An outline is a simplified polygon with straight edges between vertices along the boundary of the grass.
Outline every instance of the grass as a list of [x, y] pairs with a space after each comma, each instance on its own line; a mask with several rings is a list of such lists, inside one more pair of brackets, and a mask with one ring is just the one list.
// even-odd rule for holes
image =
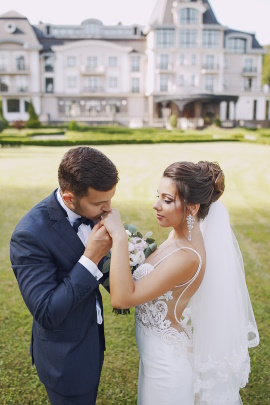
[[[260, 347], [250, 350], [252, 371], [249, 384], [241, 393], [244, 405], [269, 405], [270, 379], [270, 354], [268, 348], [270, 337], [270, 277], [269, 273], [270, 251], [270, 214], [269, 205], [270, 185], [270, 146], [257, 144], [221, 142], [213, 143], [101, 146], [97, 147], [115, 162], [120, 171], [120, 182], [112, 205], [121, 209], [124, 222], [136, 224], [142, 232], [152, 230], [156, 239], [159, 243], [167, 236], [168, 231], [158, 229], [151, 207], [154, 201], [158, 182], [165, 167], [176, 160], [206, 160], [218, 161], [224, 170], [226, 178], [226, 191], [222, 199], [229, 209], [232, 225], [238, 239], [244, 258], [247, 282], [261, 338]], [[68, 148], [32, 147], [0, 148], [1, 193], [0, 198], [0, 219], [1, 223], [0, 244], [0, 389], [1, 405], [32, 405], [49, 404], [45, 390], [37, 377], [35, 369], [31, 367], [29, 348], [31, 329], [31, 317], [24, 304], [9, 263], [9, 240], [16, 223], [32, 206], [50, 193], [57, 185], [57, 169], [61, 158]], [[134, 335], [134, 316], [120, 317], [112, 314], [107, 293], [104, 292], [105, 325], [107, 342], [107, 348], [97, 402], [98, 405], [136, 404], [138, 357]]]

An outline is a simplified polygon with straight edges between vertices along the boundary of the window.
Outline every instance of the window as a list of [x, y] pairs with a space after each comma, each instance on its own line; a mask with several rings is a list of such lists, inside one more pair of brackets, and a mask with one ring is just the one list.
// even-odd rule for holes
[[7, 71], [7, 55], [5, 54], [1, 54], [0, 52], [0, 71], [4, 72]]
[[192, 54], [191, 57], [191, 65], [195, 66], [197, 62], [196, 54]]
[[45, 72], [53, 72], [54, 70], [54, 60], [53, 56], [45, 56], [44, 61], [44, 66]]
[[77, 77], [75, 76], [68, 76], [67, 79], [67, 87], [70, 88], [76, 88], [77, 84]]
[[255, 72], [256, 70], [257, 69], [253, 67], [253, 59], [251, 58], [247, 58], [246, 60], [245, 58], [244, 65], [244, 72]]
[[213, 76], [205, 76], [205, 90], [208, 91], [213, 91], [214, 84], [214, 80]]
[[185, 80], [184, 75], [179, 75], [178, 80], [178, 85], [181, 87], [185, 86]]
[[87, 58], [87, 68], [90, 69], [96, 69], [97, 67], [97, 57], [90, 56], [88, 57]]
[[180, 54], [180, 64], [182, 67], [185, 63], [185, 54]]
[[256, 120], [257, 118], [257, 100], [254, 100], [253, 103], [253, 120]]
[[76, 65], [76, 57], [74, 56], [67, 56], [67, 67], [75, 67]]
[[19, 92], [26, 92], [28, 90], [27, 87], [27, 80], [25, 76], [17, 76], [16, 79], [16, 91]]
[[252, 88], [252, 78], [245, 77], [244, 80], [244, 90], [246, 91], [250, 91]]
[[10, 113], [15, 113], [20, 112], [20, 100], [16, 99], [11, 99], [7, 100], [7, 111]]
[[101, 24], [100, 22], [96, 22], [92, 21], [93, 22], [88, 22], [84, 24], [84, 31], [85, 35], [90, 36], [100, 36], [101, 34]]
[[19, 56], [21, 57], [17, 57], [16, 60], [16, 69], [19, 71], [24, 71], [25, 69], [25, 61], [24, 56]]
[[217, 30], [203, 30], [203, 38], [202, 42], [203, 44], [203, 48], [218, 48], [220, 43], [220, 32]]
[[109, 57], [108, 61], [109, 67], [116, 67], [117, 65], [117, 57], [113, 56]]
[[29, 102], [28, 101], [24, 101], [24, 110], [27, 114], [29, 106]]
[[205, 58], [205, 68], [208, 69], [214, 69], [214, 55], [206, 55]]
[[99, 90], [100, 89], [99, 84], [99, 78], [95, 76], [91, 76], [87, 78], [87, 90], [91, 92], [94, 92]]
[[109, 77], [109, 88], [117, 88], [118, 82], [117, 77]]
[[139, 78], [132, 78], [132, 93], [138, 93], [140, 90], [140, 82]]
[[265, 107], [265, 120], [269, 120], [269, 100], [266, 100]]
[[5, 77], [1, 77], [0, 75], [0, 92], [8, 92], [8, 86], [7, 79]]
[[180, 31], [180, 37], [179, 46], [183, 48], [193, 48], [197, 46], [197, 30], [189, 29], [183, 29], [181, 30]]
[[157, 29], [156, 33], [157, 43], [157, 47], [160, 48], [170, 48], [174, 47], [174, 30], [172, 29]]
[[167, 70], [169, 66], [169, 55], [165, 54], [161, 54], [163, 55], [160, 55], [160, 69]]
[[180, 18], [179, 19], [181, 24], [197, 24], [198, 20], [198, 11], [192, 8], [187, 8], [180, 10], [179, 15]]
[[167, 75], [161, 75], [160, 78], [160, 91], [163, 92], [167, 92], [168, 90], [169, 76]]
[[191, 87], [195, 87], [196, 83], [196, 76], [195, 75], [191, 75], [190, 80], [190, 85]]
[[131, 63], [132, 68], [132, 72], [136, 72], [140, 71], [140, 56], [135, 55], [137, 56], [132, 56]]
[[246, 40], [241, 38], [228, 38], [226, 42], [226, 48], [229, 52], [236, 53], [245, 53], [246, 51]]
[[52, 78], [45, 78], [45, 92], [48, 93], [53, 93], [54, 91], [54, 79]]

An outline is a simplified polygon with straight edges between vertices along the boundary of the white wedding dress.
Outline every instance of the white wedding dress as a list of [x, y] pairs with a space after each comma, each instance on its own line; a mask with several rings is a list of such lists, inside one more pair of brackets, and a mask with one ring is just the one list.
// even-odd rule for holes
[[169, 256], [181, 249], [193, 251], [199, 257], [199, 264], [196, 273], [187, 283], [177, 286], [172, 290], [152, 301], [141, 305], [135, 308], [135, 329], [137, 345], [140, 357], [138, 392], [138, 405], [194, 405], [194, 382], [192, 364], [192, 333], [191, 328], [187, 324], [189, 318], [188, 311], [184, 311], [182, 319], [177, 318], [176, 310], [179, 302], [184, 293], [187, 289], [196, 279], [201, 269], [202, 263], [201, 256], [193, 249], [184, 246], [173, 251], [155, 264], [154, 266], [148, 263], [141, 264], [134, 272], [133, 277], [134, 281], [139, 279], [155, 269], [159, 264]]
[[[193, 249], [185, 247], [174, 250], [154, 265], [147, 263], [140, 265], [133, 273], [134, 282], [153, 271], [161, 262], [180, 249], [191, 250], [200, 260], [196, 273], [187, 283], [178, 286], [152, 301], [135, 307], [135, 330], [138, 350], [140, 357], [138, 391], [138, 405], [242, 405], [239, 390], [247, 384], [250, 371], [250, 361], [248, 349], [259, 344], [259, 336], [245, 280], [243, 261], [239, 247], [230, 226], [229, 215], [223, 204], [218, 201], [212, 204], [208, 215], [201, 225], [206, 254], [206, 264], [205, 273], [200, 286], [186, 306], [184, 293], [194, 282], [200, 273], [202, 261], [199, 253]], [[182, 313], [181, 319], [177, 318], [177, 313]]]

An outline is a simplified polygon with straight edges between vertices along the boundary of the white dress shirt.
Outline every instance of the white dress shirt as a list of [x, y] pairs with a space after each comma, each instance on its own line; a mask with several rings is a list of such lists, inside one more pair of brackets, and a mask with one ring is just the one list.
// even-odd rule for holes
[[[101, 271], [98, 268], [95, 263], [93, 263], [90, 259], [83, 255], [82, 255], [78, 262], [81, 264], [94, 276], [96, 280], [99, 280], [103, 275]], [[59, 188], [58, 187], [57, 194], [57, 199], [61, 206], [63, 207], [67, 214], [67, 219], [72, 226], [77, 219], [81, 217], [81, 216], [72, 211], [65, 205], [63, 200], [61, 196]], [[77, 235], [85, 246], [87, 242], [91, 229], [90, 225], [81, 224], [78, 229]], [[96, 298], [97, 321], [98, 324], [102, 324], [103, 321], [101, 311], [100, 304]]]

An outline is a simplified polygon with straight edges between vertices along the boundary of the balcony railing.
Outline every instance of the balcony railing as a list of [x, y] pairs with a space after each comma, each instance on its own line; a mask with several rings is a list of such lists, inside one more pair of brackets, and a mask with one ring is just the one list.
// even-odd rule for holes
[[14, 68], [13, 68], [9, 66], [0, 66], [0, 75], [13, 75], [28, 74], [30, 73], [29, 68], [26, 66], [18, 66]]
[[81, 66], [81, 73], [84, 75], [104, 75], [105, 73], [105, 66], [101, 65], [102, 66], [94, 66], [84, 65], [86, 66]]
[[28, 86], [15, 86], [17, 87], [4, 86], [3, 84], [1, 85], [0, 86], [0, 93], [14, 94], [23, 93], [28, 93], [29, 91], [29, 90]]
[[246, 73], [257, 73], [257, 68], [255, 67], [247, 67], [247, 66], [243, 68], [243, 72]]
[[87, 93], [99, 93], [104, 91], [104, 88], [101, 86], [87, 86], [84, 88], [84, 92]]

